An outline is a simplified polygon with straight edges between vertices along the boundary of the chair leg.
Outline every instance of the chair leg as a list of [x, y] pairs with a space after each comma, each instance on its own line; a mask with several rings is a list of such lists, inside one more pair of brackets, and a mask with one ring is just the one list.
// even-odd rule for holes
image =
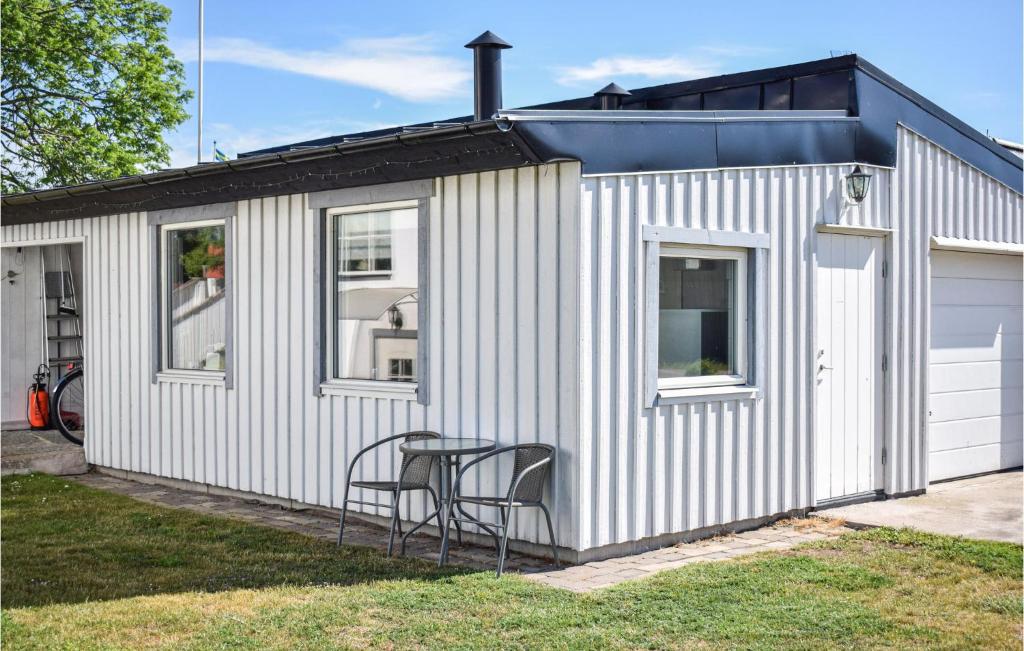
[[503, 533], [500, 550], [498, 556], [498, 565], [495, 577], [500, 578], [502, 574], [505, 560], [507, 554], [510, 525], [512, 514], [512, 507], [509, 507], [507, 517], [505, 508], [500, 508], [503, 527]]
[[393, 551], [395, 534], [396, 532], [396, 528], [400, 528], [399, 517], [399, 502], [400, 492], [395, 490], [392, 494], [392, 515], [387, 550], [387, 556], [391, 558]]
[[337, 542], [338, 547], [342, 544], [342, 540], [344, 531], [347, 508], [349, 489], [349, 484], [346, 483], [342, 504]]
[[543, 510], [546, 520], [549, 533], [549, 539], [553, 555], [555, 566], [556, 568], [560, 567], [558, 552], [552, 521], [549, 511], [543, 503], [538, 503], [538, 506]]
[[[429, 516], [422, 521], [416, 523], [407, 533], [403, 534], [399, 531], [401, 542], [400, 551], [400, 555], [405, 556], [408, 538], [419, 529], [429, 522], [431, 516]], [[430, 493], [435, 507], [435, 514], [440, 525], [440, 514], [438, 497], [430, 486], [423, 488]]]
[[342, 505], [340, 519], [339, 523], [339, 527], [336, 546], [340, 547], [342, 543], [343, 536], [345, 525], [346, 511], [347, 503], [347, 499]]
[[444, 525], [441, 514], [441, 504], [438, 495], [429, 485], [427, 488], [432, 498], [436, 513], [436, 517], [439, 528], [439, 532], [443, 535]]

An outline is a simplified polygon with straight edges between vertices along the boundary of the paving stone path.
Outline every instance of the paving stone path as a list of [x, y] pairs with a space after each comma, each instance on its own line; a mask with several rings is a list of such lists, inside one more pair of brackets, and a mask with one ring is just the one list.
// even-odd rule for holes
[[31, 430], [11, 430], [0, 433], [0, 475], [21, 474], [32, 472], [42, 472], [55, 475], [76, 475], [85, 473], [89, 470], [82, 447], [68, 441], [58, 432], [54, 430], [35, 431]]
[[[756, 530], [677, 545], [647, 552], [557, 569], [547, 560], [512, 554], [507, 564], [508, 569], [540, 583], [577, 592], [585, 592], [648, 576], [660, 571], [694, 563], [728, 559], [763, 551], [786, 549], [802, 543], [839, 535], [850, 529], [827, 522], [816, 521], [815, 525], [778, 524]], [[326, 540], [335, 541], [337, 533], [337, 517], [326, 512], [313, 510], [297, 511], [245, 499], [194, 492], [122, 479], [94, 472], [71, 479], [91, 487], [124, 495], [152, 504], [241, 520], [296, 532]], [[345, 543], [386, 550], [387, 529], [350, 517], [346, 523]], [[481, 570], [494, 570], [495, 554], [493, 548], [468, 544], [451, 548], [450, 563]], [[437, 563], [439, 540], [433, 536], [415, 534], [409, 542], [406, 554]]]
[[798, 525], [780, 523], [759, 529], [676, 545], [646, 552], [568, 567], [558, 570], [542, 570], [525, 576], [530, 579], [552, 586], [579, 592], [586, 592], [653, 575], [659, 571], [681, 567], [693, 563], [726, 560], [765, 551], [788, 549], [802, 543], [834, 537], [851, 530], [828, 521], [819, 526], [810, 525], [802, 522]]

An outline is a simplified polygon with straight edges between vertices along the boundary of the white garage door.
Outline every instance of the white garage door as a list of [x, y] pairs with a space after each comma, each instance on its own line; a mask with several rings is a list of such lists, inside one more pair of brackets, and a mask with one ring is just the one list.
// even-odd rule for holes
[[931, 341], [929, 367], [929, 477], [931, 481], [1021, 466], [1024, 437], [1024, 365], [1022, 359], [1022, 322], [1024, 318], [1022, 272], [1022, 258], [1018, 256], [944, 251], [932, 251]]

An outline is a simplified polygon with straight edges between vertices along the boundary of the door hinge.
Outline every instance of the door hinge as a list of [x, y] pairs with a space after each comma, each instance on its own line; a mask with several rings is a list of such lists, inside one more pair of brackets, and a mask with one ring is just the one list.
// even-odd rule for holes
[[882, 356], [881, 363], [881, 369], [883, 373], [887, 372], [888, 365], [887, 362], [887, 354], [883, 354]]
[[887, 449], [883, 447], [881, 451], [881, 461], [882, 465], [886, 465], [887, 461]]
[[881, 274], [883, 278], [887, 278], [887, 270], [888, 268], [887, 261], [882, 261], [881, 268]]

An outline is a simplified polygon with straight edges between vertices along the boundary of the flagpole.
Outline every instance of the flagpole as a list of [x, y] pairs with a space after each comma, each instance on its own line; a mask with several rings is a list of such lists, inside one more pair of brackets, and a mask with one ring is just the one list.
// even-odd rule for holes
[[197, 164], [202, 163], [203, 139], [203, 67], [204, 45], [204, 0], [199, 0], [198, 37], [198, 113], [197, 117], [198, 123], [197, 146]]

